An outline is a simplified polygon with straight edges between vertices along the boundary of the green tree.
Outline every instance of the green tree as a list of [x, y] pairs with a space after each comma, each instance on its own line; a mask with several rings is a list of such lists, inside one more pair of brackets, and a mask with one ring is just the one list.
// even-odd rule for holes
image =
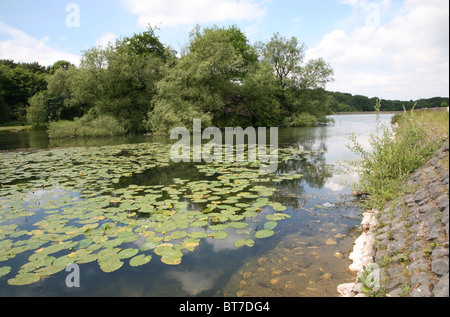
[[78, 104], [86, 105], [94, 115], [110, 115], [117, 119], [125, 128], [129, 132], [138, 132], [144, 130], [143, 121], [150, 108], [152, 98], [155, 94], [155, 86], [157, 81], [161, 79], [163, 68], [163, 61], [158, 57], [151, 55], [138, 55], [127, 49], [127, 43], [118, 41], [115, 46], [111, 45], [105, 48], [95, 47], [85, 52], [81, 62], [81, 66], [72, 83], [72, 95]]
[[268, 43], [257, 43], [258, 50], [263, 59], [268, 61], [273, 67], [276, 75], [279, 81], [279, 85], [283, 91], [289, 86], [290, 78], [300, 71], [300, 66], [305, 56], [305, 49], [306, 47], [304, 43], [299, 44], [298, 40], [294, 36], [289, 39], [282, 37], [279, 33], [275, 33]]
[[223, 100], [228, 97], [236, 95], [238, 86], [236, 74], [240, 72], [244, 64], [242, 56], [236, 52], [229, 37], [215, 27], [205, 29], [201, 31], [197, 27], [191, 34], [190, 43], [187, 54], [179, 59], [177, 63], [157, 85], [157, 95], [154, 101], [154, 109], [149, 115], [148, 128], [158, 133], [167, 133], [173, 128], [179, 126], [191, 127], [193, 118], [200, 118], [204, 124], [209, 125], [213, 120], [222, 114]]
[[48, 98], [47, 97], [47, 91], [41, 91], [30, 98], [26, 116], [28, 122], [34, 126], [38, 127], [47, 122], [47, 107], [46, 103]]
[[53, 75], [57, 70], [61, 69], [65, 71], [69, 69], [69, 67], [74, 67], [75, 65], [67, 61], [64, 60], [60, 60], [56, 62], [49, 68], [49, 73]]
[[166, 63], [168, 56], [168, 52], [165, 46], [160, 42], [159, 38], [155, 33], [156, 27], [152, 28], [149, 24], [146, 31], [134, 35], [130, 37], [124, 37], [120, 46], [120, 48], [128, 51], [134, 54], [145, 57], [151, 55], [163, 59]]

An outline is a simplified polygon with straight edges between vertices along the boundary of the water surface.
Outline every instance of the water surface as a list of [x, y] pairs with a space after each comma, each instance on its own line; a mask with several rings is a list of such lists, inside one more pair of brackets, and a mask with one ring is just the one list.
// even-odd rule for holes
[[[11, 266], [11, 272], [0, 278], [0, 296], [337, 296], [336, 285], [353, 281], [353, 274], [348, 271], [348, 256], [354, 240], [353, 231], [360, 221], [360, 210], [345, 202], [351, 199], [350, 190], [344, 183], [357, 180], [355, 175], [339, 173], [336, 169], [340, 161], [355, 159], [354, 155], [346, 148], [350, 134], [356, 133], [361, 144], [368, 148], [369, 134], [375, 132], [376, 123], [375, 115], [332, 116], [335, 121], [334, 125], [309, 128], [279, 128], [279, 146], [316, 152], [296, 160], [290, 160], [279, 164], [277, 173], [288, 173], [303, 174], [301, 179], [285, 180], [271, 184], [276, 190], [271, 200], [278, 202], [287, 207], [282, 213], [291, 217], [278, 222], [272, 237], [256, 240], [252, 247], [235, 247], [234, 243], [241, 233], [237, 230], [226, 229], [227, 239], [214, 239], [210, 237], [202, 239], [194, 251], [183, 254], [181, 264], [172, 266], [162, 263], [154, 253], [150, 262], [142, 266], [134, 267], [130, 266], [127, 259], [121, 268], [111, 273], [103, 272], [96, 261], [80, 265], [80, 288], [68, 288], [65, 283], [68, 272], [62, 271], [25, 286], [12, 286], [7, 283], [34, 252], [30, 250], [19, 254], [11, 259], [1, 259], [0, 266]], [[144, 136], [88, 140], [49, 140], [45, 132], [0, 133], [0, 150], [32, 149], [45, 151], [49, 148], [60, 147], [68, 153], [70, 148], [86, 147], [93, 148], [112, 145], [154, 142], [168, 143], [169, 139]], [[101, 194], [111, 195], [112, 191], [132, 186], [169, 186], [176, 179], [185, 179], [191, 181], [212, 180], [216, 178], [200, 172], [193, 162], [176, 164], [169, 162], [166, 166], [157, 168], [144, 168], [140, 173], [123, 175], [110, 189]], [[60, 199], [64, 196], [68, 202], [82, 199], [82, 189], [61, 192], [40, 188], [29, 194], [32, 199]], [[34, 224], [48, 216], [44, 209], [35, 208], [35, 215], [14, 220], [19, 229], [30, 231], [36, 229]], [[263, 223], [260, 218], [274, 211], [266, 205], [255, 219], [245, 219], [247, 231], [258, 231]], [[142, 246], [142, 239], [120, 246], [124, 248]], [[16, 184], [33, 182], [34, 178], [24, 176]], [[381, 115], [381, 121], [388, 124], [392, 115]], [[187, 209], [204, 208], [201, 204], [190, 204]], [[0, 218], [0, 227], [11, 223]], [[19, 247], [21, 238], [11, 239]], [[127, 153], [122, 152], [117, 157], [126, 158]]]

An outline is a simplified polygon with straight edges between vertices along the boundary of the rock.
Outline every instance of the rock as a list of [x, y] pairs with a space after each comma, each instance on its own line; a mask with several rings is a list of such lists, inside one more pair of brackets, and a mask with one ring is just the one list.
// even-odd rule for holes
[[243, 278], [246, 279], [250, 278], [252, 275], [252, 273], [250, 272], [244, 272], [243, 274]]
[[332, 274], [330, 273], [324, 273], [320, 278], [323, 280], [331, 280], [332, 276]]
[[420, 285], [420, 286], [411, 292], [409, 293], [410, 297], [431, 297], [432, 295], [428, 288], [428, 285]]
[[445, 210], [448, 206], [449, 208], [449, 195], [448, 193], [444, 193], [436, 199], [436, 203], [439, 207], [441, 211]]
[[419, 190], [414, 194], [414, 201], [419, 204], [421, 202], [425, 201], [428, 197], [428, 193], [426, 189], [423, 188]]
[[441, 276], [448, 273], [449, 271], [449, 261], [448, 257], [444, 258], [440, 258], [433, 260], [431, 264], [432, 268], [432, 272], [440, 276]]
[[435, 297], [449, 297], [449, 274], [447, 273], [446, 275], [442, 277], [439, 281], [434, 287], [433, 292]]
[[447, 256], [449, 255], [449, 251], [448, 248], [445, 248], [441, 246], [437, 246], [439, 247], [434, 248], [431, 255], [433, 259], [435, 258], [444, 257], [442, 256]]
[[326, 240], [325, 243], [327, 245], [337, 245], [336, 239], [335, 241], [333, 238], [330, 238]]
[[337, 290], [339, 294], [343, 297], [350, 297], [354, 295], [352, 291], [355, 285], [354, 283], [345, 283], [337, 286]]

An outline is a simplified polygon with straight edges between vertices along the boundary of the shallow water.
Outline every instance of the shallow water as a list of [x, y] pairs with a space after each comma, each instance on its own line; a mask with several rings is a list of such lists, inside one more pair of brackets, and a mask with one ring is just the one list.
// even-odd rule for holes
[[[352, 281], [353, 275], [346, 269], [350, 263], [347, 258], [353, 243], [353, 230], [360, 222], [360, 210], [344, 202], [351, 199], [349, 189], [343, 182], [356, 181], [356, 175], [341, 174], [335, 169], [341, 160], [350, 160], [356, 157], [346, 148], [351, 133], [356, 133], [361, 144], [368, 148], [369, 134], [375, 132], [375, 115], [352, 115], [348, 116], [334, 116], [335, 125], [310, 128], [279, 128], [279, 145], [305, 150], [320, 151], [317, 155], [308, 155], [298, 160], [290, 160], [279, 165], [277, 173], [298, 173], [305, 176], [297, 180], [283, 180], [272, 185], [277, 189], [271, 199], [287, 207], [282, 213], [291, 217], [278, 222], [273, 236], [263, 239], [256, 239], [253, 247], [235, 247], [234, 242], [245, 233], [233, 228], [224, 229], [228, 236], [223, 240], [210, 237], [202, 238], [194, 251], [184, 253], [180, 265], [167, 265], [161, 262], [158, 255], [153, 254], [150, 262], [142, 266], [131, 267], [127, 259], [121, 268], [111, 273], [103, 273], [96, 261], [80, 265], [80, 288], [68, 288], [64, 282], [69, 272], [61, 271], [26, 286], [12, 286], [7, 283], [34, 252], [24, 252], [11, 259], [0, 261], [0, 266], [11, 266], [10, 274], [0, 277], [0, 296], [296, 296], [337, 296], [336, 288], [338, 284]], [[167, 139], [141, 136], [129, 138], [61, 141], [49, 141], [44, 132], [20, 132], [12, 134], [0, 134], [0, 150], [11, 150], [19, 148], [43, 149], [57, 147], [95, 147], [107, 145], [153, 142], [167, 143]], [[176, 177], [195, 181], [216, 179], [199, 172], [194, 163], [171, 164], [165, 167], [145, 169], [140, 173], [122, 176], [109, 192], [133, 185], [142, 186], [171, 185]], [[49, 215], [37, 207], [35, 215], [14, 220], [22, 230], [30, 231], [37, 228], [32, 225]], [[244, 229], [250, 232], [261, 229], [263, 217], [274, 212], [271, 207], [265, 205], [255, 219], [244, 219], [248, 226]], [[59, 198], [65, 196], [68, 202], [80, 200], [80, 190], [59, 193], [41, 189], [32, 195]], [[144, 243], [141, 239], [121, 245], [122, 249], [139, 246]], [[381, 115], [382, 122], [388, 123], [392, 115]], [[188, 209], [205, 208], [200, 204], [189, 204]], [[17, 182], [33, 182], [25, 176]], [[0, 226], [12, 224], [9, 222], [0, 222]], [[126, 157], [126, 153], [117, 153], [118, 156]]]

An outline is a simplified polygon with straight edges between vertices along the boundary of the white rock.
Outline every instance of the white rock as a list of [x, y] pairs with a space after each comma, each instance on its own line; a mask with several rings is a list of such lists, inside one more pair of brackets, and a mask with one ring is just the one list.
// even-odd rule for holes
[[352, 291], [355, 285], [354, 283], [345, 283], [337, 286], [337, 290], [339, 294], [343, 297], [349, 297], [353, 296], [353, 292]]

